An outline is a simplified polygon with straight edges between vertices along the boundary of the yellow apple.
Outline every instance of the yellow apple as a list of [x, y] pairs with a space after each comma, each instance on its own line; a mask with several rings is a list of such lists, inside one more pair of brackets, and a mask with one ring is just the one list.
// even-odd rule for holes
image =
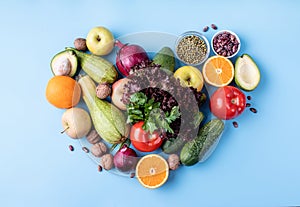
[[110, 30], [102, 26], [98, 26], [100, 27], [95, 27], [90, 30], [86, 38], [86, 43], [87, 47], [91, 53], [95, 54], [100, 56], [109, 54], [112, 50], [114, 46], [114, 37]]
[[191, 66], [182, 66], [175, 71], [174, 76], [175, 78], [180, 79], [181, 85], [188, 87], [192, 87], [196, 89], [197, 89], [198, 92], [202, 90], [204, 84], [203, 77], [201, 72], [198, 68]]
[[82, 138], [88, 134], [92, 126], [92, 124], [90, 116], [86, 110], [79, 108], [75, 107], [77, 108], [72, 108], [68, 109], [63, 113], [62, 118], [62, 125], [64, 129], [64, 131], [63, 132], [67, 134], [70, 138], [77, 139]]

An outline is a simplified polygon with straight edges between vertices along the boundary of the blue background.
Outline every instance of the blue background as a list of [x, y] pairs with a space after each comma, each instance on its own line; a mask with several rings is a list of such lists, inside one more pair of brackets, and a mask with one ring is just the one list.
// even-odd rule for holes
[[[154, 1], [79, 1], [40, 1], [36, 0], [22, 1], [13, 1], [0, 2], [1, 46], [0, 50], [1, 90], [1, 103], [0, 198], [1, 206], [173, 206], [277, 206], [300, 205], [299, 100], [299, 81], [300, 73], [299, 64], [300, 2], [295, 0], [278, 1], [187, 1]], [[177, 35], [189, 30], [201, 31], [204, 26], [215, 22], [220, 29], [229, 29], [238, 33], [244, 46], [241, 51], [252, 55], [262, 72], [262, 79], [258, 88], [249, 94], [253, 97], [252, 104], [259, 111], [256, 115], [247, 110], [238, 120], [240, 127], [236, 129], [229, 125], [213, 155], [205, 163], [179, 169], [164, 186], [156, 190], [149, 190], [142, 187], [137, 180], [115, 175], [105, 171], [98, 173], [97, 167], [81, 149], [78, 142], [60, 134], [62, 110], [54, 108], [46, 101], [44, 93], [47, 81], [52, 76], [49, 65], [51, 57], [66, 46], [72, 46], [75, 37], [84, 37], [92, 27], [100, 25], [107, 26], [117, 37], [131, 33], [145, 31], [156, 31], [172, 33]], [[75, 148], [74, 153], [68, 150], [68, 144], [73, 144]], [[211, 37], [213, 31], [209, 30], [206, 37]]]

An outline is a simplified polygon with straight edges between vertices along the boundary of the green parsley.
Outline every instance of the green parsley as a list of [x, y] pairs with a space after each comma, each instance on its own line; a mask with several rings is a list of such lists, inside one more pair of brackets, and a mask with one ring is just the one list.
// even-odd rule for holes
[[181, 116], [178, 105], [173, 107], [170, 112], [164, 113], [160, 108], [160, 102], [155, 102], [153, 98], [149, 99], [143, 92], [138, 92], [133, 94], [130, 98], [130, 102], [127, 106], [127, 111], [128, 115], [127, 122], [128, 123], [134, 124], [140, 121], [144, 121], [143, 129], [152, 133], [156, 130], [160, 129], [171, 133], [175, 133], [170, 126], [171, 123]]

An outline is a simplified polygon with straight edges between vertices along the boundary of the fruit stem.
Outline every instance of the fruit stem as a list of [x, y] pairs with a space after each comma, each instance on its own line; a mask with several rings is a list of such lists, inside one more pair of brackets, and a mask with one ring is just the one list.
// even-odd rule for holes
[[62, 134], [71, 127], [67, 126], [62, 132], [61, 130], [61, 134]]

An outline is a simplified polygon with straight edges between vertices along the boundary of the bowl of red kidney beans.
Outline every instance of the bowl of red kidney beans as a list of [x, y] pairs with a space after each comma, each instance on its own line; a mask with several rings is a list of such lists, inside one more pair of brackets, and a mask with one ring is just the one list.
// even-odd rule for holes
[[241, 43], [239, 38], [237, 34], [229, 30], [223, 30], [216, 32], [213, 36], [211, 40], [211, 46], [213, 51], [216, 55], [220, 55], [225, 57], [227, 58], [231, 58], [235, 56], [239, 51], [241, 46]]

